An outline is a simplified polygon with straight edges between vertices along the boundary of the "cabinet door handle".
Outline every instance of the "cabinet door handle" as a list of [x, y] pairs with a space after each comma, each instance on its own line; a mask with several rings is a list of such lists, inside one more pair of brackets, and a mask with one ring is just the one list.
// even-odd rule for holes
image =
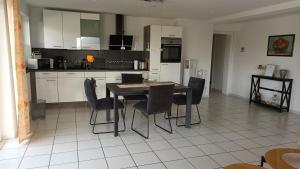
[[160, 65], [166, 66], [169, 64], [162, 64]]
[[55, 45], [52, 47], [60, 47], [62, 46]]
[[154, 75], [159, 73], [152, 73], [150, 73]]
[[47, 80], [47, 82], [56, 82], [56, 80]]
[[158, 69], [151, 69], [154, 70], [160, 70]]
[[77, 47], [70, 47], [73, 49], [77, 49]]
[[173, 37], [177, 35], [172, 34], [170, 35], [167, 36]]

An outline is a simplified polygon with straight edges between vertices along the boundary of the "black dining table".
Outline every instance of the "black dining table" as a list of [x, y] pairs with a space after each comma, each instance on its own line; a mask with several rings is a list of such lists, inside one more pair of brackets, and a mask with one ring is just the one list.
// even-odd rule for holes
[[[185, 127], [187, 128], [191, 128], [191, 119], [192, 99], [192, 92], [191, 88], [188, 87], [183, 85], [171, 82], [143, 82], [145, 83], [136, 84], [132, 84], [112, 83], [106, 83], [106, 97], [108, 98], [112, 97], [110, 96], [111, 92], [114, 96], [113, 95], [114, 101], [114, 136], [118, 136], [118, 131], [119, 131], [118, 127], [119, 117], [118, 109], [116, 105], [119, 96], [132, 95], [148, 94], [149, 92], [149, 86], [154, 85], [175, 84], [174, 89], [174, 93], [186, 93], [186, 101], [187, 103], [186, 108], [186, 112]], [[111, 120], [110, 111], [111, 110], [107, 110], [106, 113], [106, 120], [109, 121]]]

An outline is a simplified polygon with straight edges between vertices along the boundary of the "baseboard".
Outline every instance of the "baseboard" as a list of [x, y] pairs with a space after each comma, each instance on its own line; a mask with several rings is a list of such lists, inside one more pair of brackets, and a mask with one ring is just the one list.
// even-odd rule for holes
[[232, 93], [228, 93], [228, 96], [231, 96], [239, 98], [244, 100], [248, 100], [250, 98], [246, 97], [243, 97], [243, 96]]

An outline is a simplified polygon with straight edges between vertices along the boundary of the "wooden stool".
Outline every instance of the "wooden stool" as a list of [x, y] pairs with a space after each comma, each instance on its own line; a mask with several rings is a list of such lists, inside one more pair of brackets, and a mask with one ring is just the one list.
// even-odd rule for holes
[[272, 168], [277, 169], [298, 169], [285, 162], [282, 158], [282, 157], [284, 154], [293, 153], [300, 153], [300, 149], [286, 148], [278, 148], [270, 150], [265, 153], [265, 157], [262, 157], [262, 166], [264, 162], [267, 162]]
[[224, 167], [224, 169], [266, 169], [264, 168], [259, 166], [248, 164], [234, 164]]

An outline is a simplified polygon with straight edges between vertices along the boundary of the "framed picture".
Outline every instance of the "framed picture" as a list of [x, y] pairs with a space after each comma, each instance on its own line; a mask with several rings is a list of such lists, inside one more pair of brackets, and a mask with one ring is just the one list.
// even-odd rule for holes
[[276, 66], [277, 65], [271, 64], [269, 64], [266, 66], [266, 70], [264, 75], [267, 76], [273, 77]]
[[267, 57], [268, 56], [278, 56], [287, 57], [291, 57], [293, 56], [294, 44], [295, 38], [295, 34], [290, 34], [288, 35], [281, 35], [269, 36], [268, 41]]

